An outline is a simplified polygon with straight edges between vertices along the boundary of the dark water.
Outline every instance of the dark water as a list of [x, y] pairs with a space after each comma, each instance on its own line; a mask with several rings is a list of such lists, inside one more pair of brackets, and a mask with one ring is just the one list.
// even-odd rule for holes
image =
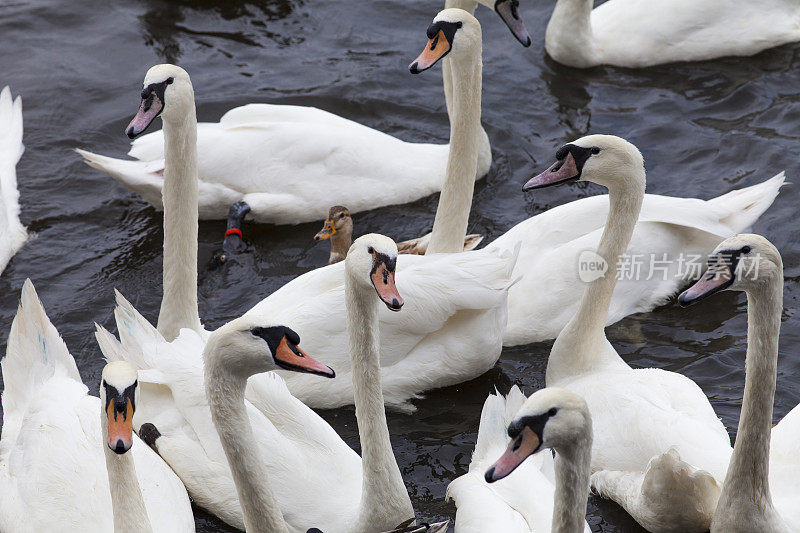
[[[147, 317], [155, 320], [160, 300], [161, 220], [157, 212], [106, 176], [83, 165], [71, 150], [77, 146], [120, 157], [129, 146], [122, 130], [138, 106], [140, 84], [148, 66], [165, 60], [181, 64], [192, 75], [200, 120], [216, 120], [231, 107], [255, 101], [315, 105], [411, 141], [447, 141], [448, 131], [439, 67], [414, 77], [405, 68], [425, 44], [425, 29], [441, 6], [439, 1], [235, 2], [189, 1], [83, 2], [0, 2], [0, 83], [23, 95], [26, 153], [17, 167], [24, 222], [34, 235], [0, 277], [0, 340], [4, 345], [24, 278], [32, 278], [48, 312], [78, 362], [84, 381], [95, 390], [103, 363], [93, 336], [93, 321], [113, 328], [113, 287], [119, 288]], [[496, 15], [481, 7], [477, 14], [484, 31], [483, 120], [493, 145], [494, 163], [488, 178], [477, 184], [470, 228], [492, 239], [523, 218], [577, 198], [602, 192], [599, 187], [570, 185], [524, 196], [519, 186], [530, 175], [548, 165], [558, 145], [588, 133], [615, 133], [637, 144], [645, 156], [650, 193], [709, 198], [787, 170], [789, 180], [797, 179], [800, 142], [800, 46], [785, 46], [752, 57], [632, 71], [610, 68], [577, 71], [554, 63], [543, 52], [543, 34], [554, 2], [522, 1], [521, 10], [534, 39], [530, 49], [520, 47]], [[505, 392], [516, 382], [528, 392], [543, 385], [547, 343], [506, 350], [496, 368], [473, 382], [431, 393], [414, 416], [388, 415], [395, 451], [417, 511], [426, 519], [454, 518], [455, 506], [442, 500], [447, 483], [466, 470], [473, 449], [481, 405], [494, 386]], [[744, 296], [727, 292], [686, 311], [671, 303], [652, 313], [631, 317], [608, 329], [611, 341], [632, 365], [660, 367], [684, 373], [701, 385], [732, 434], [735, 430], [742, 396], [746, 323]], [[204, 324], [213, 328], [238, 315], [295, 276], [326, 262], [327, 246], [313, 243], [319, 224], [284, 227], [245, 225], [253, 250], [225, 271], [209, 272], [205, 267], [220, 242], [225, 222], [200, 224], [200, 309]], [[800, 232], [796, 217], [798, 191], [790, 184], [754, 229], [771, 239], [783, 253], [786, 283], [775, 421], [800, 401], [800, 363], [794, 350], [800, 330], [797, 314]], [[357, 232], [379, 231], [400, 239], [418, 236], [431, 228], [437, 196], [355, 216]], [[616, 506], [591, 498], [588, 518], [595, 531], [638, 531], [636, 525]], [[359, 445], [352, 408], [323, 413], [349, 444]], [[226, 531], [219, 521], [198, 512], [199, 531]]]

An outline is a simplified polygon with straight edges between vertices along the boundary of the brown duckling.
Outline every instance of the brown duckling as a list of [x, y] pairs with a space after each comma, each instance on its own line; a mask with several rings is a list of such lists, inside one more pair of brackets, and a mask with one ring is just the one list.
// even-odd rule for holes
[[[351, 245], [353, 230], [353, 222], [350, 212], [346, 207], [338, 205], [330, 208], [328, 216], [322, 229], [313, 237], [317, 241], [331, 239], [331, 251], [328, 264], [332, 264], [344, 260]], [[421, 237], [397, 243], [398, 253], [405, 254], [425, 255], [430, 240], [431, 232]], [[483, 239], [483, 235], [471, 234], [465, 237], [464, 246], [465, 251], [471, 250], [477, 247]]]

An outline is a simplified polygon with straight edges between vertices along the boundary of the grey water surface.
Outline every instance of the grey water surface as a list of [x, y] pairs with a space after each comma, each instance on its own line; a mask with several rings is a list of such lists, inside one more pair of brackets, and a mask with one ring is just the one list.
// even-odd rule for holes
[[[252, 101], [316, 106], [408, 140], [446, 142], [449, 134], [439, 66], [414, 77], [406, 68], [426, 43], [425, 29], [443, 4], [430, 0], [252, 1], [0, 1], [0, 82], [23, 96], [26, 152], [17, 168], [23, 219], [33, 236], [0, 277], [0, 348], [3, 352], [24, 278], [32, 278], [48, 313], [76, 359], [85, 383], [95, 395], [103, 362], [93, 335], [93, 321], [113, 329], [113, 288], [119, 288], [147, 318], [155, 320], [160, 302], [162, 229], [160, 213], [105, 175], [86, 167], [71, 149], [78, 147], [121, 158], [129, 146], [122, 130], [137, 109], [142, 76], [152, 64], [168, 61], [182, 65], [192, 76], [200, 120], [217, 120], [226, 110]], [[562, 203], [604, 192], [600, 187], [578, 183], [523, 195], [520, 185], [551, 163], [557, 146], [588, 133], [614, 133], [635, 142], [645, 156], [649, 193], [710, 198], [764, 180], [785, 169], [789, 182], [800, 180], [800, 45], [783, 46], [754, 56], [636, 70], [609, 68], [575, 70], [555, 63], [543, 52], [544, 31], [555, 1], [521, 0], [521, 11], [534, 40], [528, 50], [519, 45], [496, 14], [482, 7], [477, 12], [484, 34], [483, 121], [492, 143], [494, 162], [488, 177], [477, 184], [469, 229], [493, 239], [519, 221]], [[427, 394], [413, 416], [389, 412], [389, 424], [396, 455], [417, 512], [426, 520], [454, 519], [456, 507], [443, 499], [447, 483], [468, 469], [483, 400], [496, 388], [505, 393], [516, 382], [528, 393], [543, 385], [549, 342], [505, 350], [496, 368], [477, 380]], [[629, 317], [608, 330], [609, 339], [634, 367], [654, 366], [683, 373], [701, 385], [733, 436], [736, 430], [743, 388], [746, 327], [745, 297], [739, 293], [725, 293], [684, 311], [673, 301], [649, 313]], [[278, 227], [245, 223], [244, 231], [251, 251], [221, 270], [207, 268], [226, 228], [222, 221], [200, 223], [200, 312], [204, 323], [212, 329], [235, 317], [297, 275], [326, 263], [328, 246], [312, 241], [322, 223]], [[784, 257], [786, 281], [775, 421], [800, 402], [800, 363], [796, 351], [800, 327], [797, 312], [800, 241], [797, 186], [788, 185], [753, 229], [775, 243]], [[355, 215], [356, 233], [377, 231], [403, 240], [431, 230], [437, 195], [409, 204]], [[593, 531], [616, 532], [641, 530], [619, 507], [592, 497], [587, 515]], [[321, 413], [350, 445], [359, 448], [353, 410], [348, 408]], [[229, 531], [220, 521], [196, 509], [198, 531]]]

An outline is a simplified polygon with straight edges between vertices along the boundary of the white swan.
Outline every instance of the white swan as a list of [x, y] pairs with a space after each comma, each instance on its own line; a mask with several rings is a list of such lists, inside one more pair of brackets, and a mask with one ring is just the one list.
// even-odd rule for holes
[[[634, 370], [626, 364], [606, 338], [604, 328], [616, 281], [614, 272], [610, 271], [587, 285], [577, 312], [556, 339], [549, 356], [546, 374], [547, 386], [565, 388], [584, 397], [591, 412], [594, 428], [592, 463], [592, 486], [596, 492], [617, 502], [649, 531], [706, 531], [709, 527], [730, 454], [729, 437], [702, 390], [691, 380], [679, 374], [652, 368]], [[609, 265], [616, 265], [631, 239], [645, 195], [645, 172], [641, 153], [629, 142], [614, 136], [591, 135], [564, 146], [557, 153], [558, 162], [546, 171], [528, 181], [527, 188], [542, 187], [576, 179], [590, 181], [608, 187], [611, 207], [596, 254]]]
[[[758, 185], [735, 191], [708, 201], [652, 195], [646, 195], [637, 226], [627, 250], [628, 256], [643, 261], [639, 278], [627, 277], [619, 282], [608, 314], [607, 326], [631, 314], [651, 310], [671, 298], [680, 288], [699, 274], [679, 261], [681, 254], [685, 258], [705, 256], [724, 238], [746, 229], [770, 206], [784, 181], [783, 173]], [[508, 319], [503, 344], [509, 346], [554, 339], [576, 311], [585, 286], [575, 269], [586, 252], [597, 247], [608, 212], [609, 196], [601, 195], [573, 201], [522, 221], [487, 246], [491, 250], [509, 249], [521, 242], [520, 258], [514, 269], [514, 277], [522, 279], [509, 290]], [[442, 63], [451, 70], [455, 88], [453, 103], [469, 102], [469, 112], [459, 113], [453, 123], [453, 152], [468, 153], [480, 123], [480, 99], [474, 96], [480, 92], [479, 68], [481, 48], [455, 30], [456, 41], [451, 46], [445, 34], [432, 36], [445, 44], [425, 51], [411, 66], [413, 72], [432, 67], [445, 53], [450, 60]], [[444, 242], [433, 250], [441, 252], [459, 252], [463, 245], [474, 185], [469, 172], [450, 172], [443, 188], [434, 226], [434, 235], [440, 234]]]
[[[514, 386], [505, 398], [498, 394], [489, 395], [483, 407], [477, 441], [468, 472], [449, 483], [446, 497], [455, 501], [457, 507], [455, 528], [458, 533], [482, 533], [491, 531], [536, 533], [566, 531], [571, 533], [590, 530], [584, 519], [589, 482], [589, 455], [591, 451], [591, 421], [583, 400], [569, 392], [556, 389], [544, 389], [536, 392], [527, 400], [518, 387]], [[496, 468], [491, 477], [492, 483], [487, 482], [487, 471], [507, 449], [517, 445], [517, 438], [530, 439], [533, 435], [526, 431], [510, 443], [507, 428], [515, 427], [521, 429], [530, 417], [546, 416], [547, 437], [543, 439], [543, 427], [538, 428], [542, 448], [566, 446], [565, 451], [557, 450], [560, 459], [555, 467], [551, 453], [536, 453], [532, 456], [517, 454], [513, 465], [507, 462], [502, 474]], [[570, 524], [553, 527], [554, 516], [570, 516]], [[547, 414], [553, 407], [560, 411], [560, 419], [550, 419]], [[569, 482], [563, 478], [563, 468], [573, 473]], [[519, 448], [530, 454], [536, 445]], [[517, 471], [507, 478], [511, 466]], [[567, 427], [559, 427], [562, 421], [566, 423]], [[581, 457], [571, 457], [576, 452]]]
[[107, 469], [108, 447], [102, 435], [107, 433], [98, 416], [106, 407], [97, 397], [88, 395], [73, 359], [45, 312], [31, 282], [27, 280], [23, 286], [20, 306], [11, 327], [6, 357], [2, 361], [4, 388], [2, 399], [4, 417], [0, 450], [0, 531], [33, 532], [56, 530], [81, 533], [114, 531], [116, 511], [124, 511], [123, 516], [131, 517], [130, 510], [116, 500], [112, 511], [112, 494], [129, 494], [136, 482], [132, 478], [112, 480], [110, 494], [109, 475], [121, 474], [129, 477], [134, 464], [145, 510], [137, 505], [135, 523], [128, 523], [124, 531], [140, 529], [148, 516], [155, 532], [194, 532], [194, 521], [188, 497], [180, 480], [158, 456], [136, 437], [132, 436], [133, 449], [125, 454], [127, 467]]
[[654, 4], [648, 0], [611, 0], [593, 9], [594, 0], [558, 0], [546, 30], [545, 45], [548, 54], [557, 61], [566, 65], [582, 68], [603, 64], [635, 68], [680, 61], [699, 61], [725, 56], [749, 56], [769, 48], [800, 40], [800, 6], [795, 0], [759, 0], [744, 2], [733, 0], [664, 0]]
[[[280, 509], [291, 531], [305, 531], [312, 526], [327, 532], [388, 530], [414, 515], [390, 445], [383, 404], [377, 360], [377, 308], [379, 296], [388, 307], [399, 309], [403, 302], [393, 287], [394, 265], [397, 253], [393, 242], [385, 237], [367, 234], [354, 242], [346, 263], [348, 332], [352, 343], [352, 365], [356, 376], [356, 414], [361, 439], [362, 461], [323, 419], [290, 394], [282, 380], [273, 372], [250, 377], [250, 382], [259, 377], [260, 388], [248, 387], [247, 400], [242, 396], [249, 373], [281, 368], [314, 370], [318, 373], [332, 375], [329, 368], [310, 359], [296, 346], [299, 341], [296, 332], [262, 318], [245, 316], [235, 320], [211, 334], [206, 345], [206, 386], [223, 377], [227, 386], [203, 396], [203, 366], [198, 357], [205, 344], [196, 333], [186, 328], [169, 344], [121, 296], [115, 313], [123, 344], [144, 346], [143, 352], [129, 353], [104, 329], [98, 327], [98, 341], [107, 359], [129, 359], [145, 370], [139, 372], [143, 392], [139, 407], [141, 419], [150, 421], [158, 428], [139, 429], [183, 480], [196, 503], [238, 528], [249, 526], [246, 507], [254, 503], [243, 500], [242, 476], [270, 479]], [[258, 468], [233, 457], [227, 449], [233, 472], [227, 466], [224, 452], [232, 443], [233, 436], [259, 444]], [[218, 439], [211, 416], [223, 404], [230, 413], [232, 400], [243, 413], [232, 417], [229, 425], [215, 416], [214, 425], [224, 424]], [[245, 412], [252, 438], [235, 429], [233, 419], [241, 426]], [[236, 391], [235, 398], [225, 398], [226, 391]], [[235, 478], [239, 487], [238, 497], [233, 487]]]
[[21, 97], [12, 100], [11, 93], [9, 87], [5, 87], [0, 93], [0, 273], [2, 273], [11, 258], [22, 247], [28, 236], [25, 228], [21, 223], [19, 218], [20, 210], [16, 174], [16, 166], [24, 150], [22, 141], [23, 133], [23, 122]]
[[103, 447], [113, 510], [114, 531], [118, 533], [127, 532], [151, 533], [152, 528], [140, 487], [132, 453], [128, 453], [134, 444], [132, 422], [139, 393], [137, 372], [133, 366], [126, 362], [111, 362], [103, 368], [99, 390], [101, 413], [100, 417], [102, 432], [106, 445]]
[[758, 235], [744, 235], [728, 238], [718, 246], [709, 262], [710, 268], [704, 277], [680, 296], [679, 302], [686, 306], [721, 290], [746, 291], [748, 304], [748, 322], [745, 389], [736, 440], [723, 488], [711, 526], [711, 532], [749, 531], [784, 532], [800, 530], [800, 509], [797, 504], [800, 499], [800, 406], [796, 406], [773, 430], [772, 425], [773, 402], [776, 384], [779, 334], [783, 307], [783, 266], [780, 253], [768, 240]]
[[[332, 204], [345, 204], [354, 212], [395, 204], [407, 203], [440, 191], [445, 177], [450, 145], [406, 142], [389, 135], [317, 108], [287, 105], [250, 104], [229, 110], [217, 123], [199, 123], [198, 138], [201, 219], [224, 219], [232, 202], [243, 200], [250, 205], [255, 221], [282, 224], [293, 224], [323, 219]], [[89, 165], [105, 172], [140, 195], [157, 209], [161, 209], [161, 197], [165, 164], [164, 132], [158, 131], [133, 141], [129, 155], [138, 161], [116, 159], [78, 150]], [[521, 43], [528, 46], [530, 39], [519, 17], [517, 0], [479, 1], [500, 15]], [[487, 173], [491, 164], [491, 151], [488, 137], [481, 127], [479, 143], [474, 149], [479, 162], [470, 175], [473, 181]], [[450, 104], [452, 83], [445, 74], [444, 84], [451, 120], [456, 120], [456, 112]], [[474, 11], [478, 0], [448, 0], [452, 4]]]

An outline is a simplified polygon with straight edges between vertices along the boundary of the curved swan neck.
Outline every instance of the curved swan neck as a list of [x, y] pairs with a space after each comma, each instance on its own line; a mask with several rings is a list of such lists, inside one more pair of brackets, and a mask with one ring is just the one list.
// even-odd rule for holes
[[569, 533], [582, 532], [584, 528], [591, 464], [591, 444], [592, 440], [591, 423], [588, 418], [589, 424], [586, 433], [580, 436], [578, 441], [570, 446], [558, 448], [555, 459], [555, 486], [554, 505], [551, 529], [553, 533]]
[[566, 325], [555, 341], [548, 362], [546, 373], [547, 385], [551, 386], [563, 378], [584, 372], [596, 367], [610, 364], [627, 366], [609, 345], [604, 330], [612, 297], [617, 281], [617, 266], [629, 243], [636, 225], [645, 193], [644, 168], [633, 171], [639, 174], [625, 181], [625, 185], [609, 186], [609, 211], [604, 230], [596, 252], [609, 265], [605, 274], [587, 285], [575, 316]]
[[[245, 405], [245, 397], [246, 377], [233, 375], [216, 364], [221, 359], [206, 356], [205, 387], [214, 425], [218, 433], [231, 470], [244, 517], [245, 530], [250, 533], [288, 533], [288, 529], [283, 517], [277, 500], [269, 485], [267, 472], [256, 448], [256, 443]], [[210, 341], [206, 348], [206, 352], [217, 349], [214, 342]]]
[[546, 29], [545, 38], [546, 49], [551, 56], [559, 62], [576, 67], [587, 67], [594, 64], [591, 58], [594, 47], [594, 42], [591, 24], [591, 14], [593, 6], [593, 0], [558, 0]]
[[366, 529], [375, 530], [392, 529], [400, 522], [415, 515], [391, 446], [382, 393], [378, 325], [378, 303], [375, 292], [371, 287], [363, 288], [350, 272], [346, 270], [345, 282], [347, 325], [350, 348], [355, 410], [360, 439], [362, 460], [362, 490], [359, 515], [359, 523]]
[[[443, 185], [435, 218], [430, 243], [426, 253], [455, 253], [463, 251], [477, 170], [479, 142], [481, 138], [481, 104], [482, 48], [481, 39], [471, 42], [472, 49], [459, 62], [452, 54], [442, 60], [452, 71], [452, 104], [448, 106], [451, 123], [450, 145], [445, 180]], [[448, 84], [445, 79], [445, 92]]]
[[[113, 511], [115, 533], [150, 533], [152, 529], [139, 484], [132, 453], [131, 451], [120, 455], [109, 449], [104, 438], [102, 443], [106, 464]], [[101, 409], [101, 420], [102, 434], [106, 435], [108, 431], [108, 422], [105, 414]]]
[[770, 283], [763, 285], [761, 289], [747, 293], [748, 305], [748, 325], [745, 384], [741, 415], [732, 456], [716, 511], [712, 530], [729, 517], [739, 517], [762, 524], [774, 512], [769, 487], [769, 458], [774, 394], [776, 388], [778, 345], [782, 308], [783, 276], [778, 274]]
[[193, 93], [189, 88], [186, 95], [181, 95], [186, 110], [181, 120], [164, 120], [163, 126], [165, 146], [165, 165], [163, 189], [164, 223], [163, 272], [163, 293], [157, 329], [169, 342], [177, 337], [181, 328], [188, 328], [201, 331], [197, 301], [198, 200], [197, 124]]

